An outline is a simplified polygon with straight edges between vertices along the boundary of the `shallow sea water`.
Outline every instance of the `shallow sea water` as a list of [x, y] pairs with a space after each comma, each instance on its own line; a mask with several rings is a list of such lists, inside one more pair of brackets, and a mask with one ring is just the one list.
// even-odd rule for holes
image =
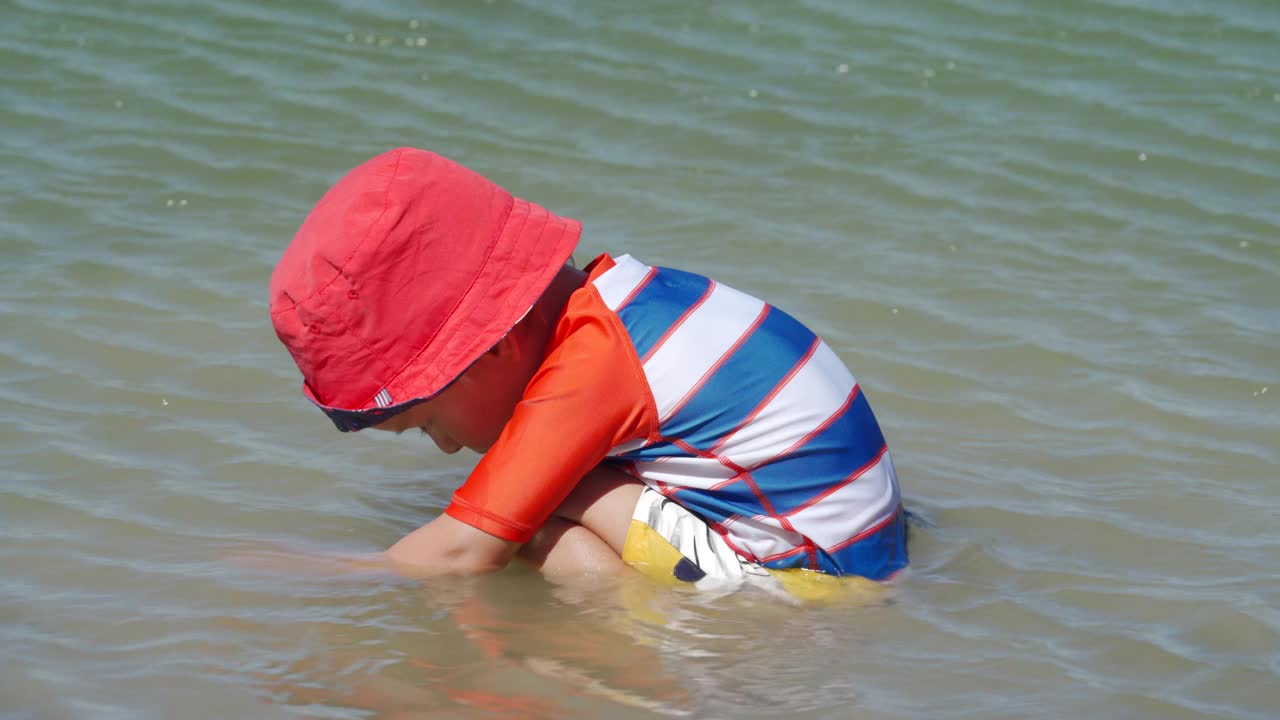
[[[704, 718], [1272, 718], [1280, 704], [1280, 31], [1280, 6], [1270, 0], [1186, 0], [658, 3], [321, 1], [304, 3], [15, 0], [0, 3], [0, 318], [0, 559], [0, 718], [525, 718], [686, 716]], [[378, 550], [441, 510], [475, 458], [441, 455], [424, 439], [338, 435], [300, 396], [298, 373], [272, 334], [265, 308], [268, 273], [306, 211], [332, 181], [364, 158], [402, 144], [442, 151], [587, 227], [578, 260], [607, 251], [704, 273], [775, 303], [811, 324], [851, 366], [878, 412], [913, 512], [913, 566], [886, 599], [796, 610], [748, 596], [713, 599], [666, 594], [639, 582], [558, 587], [521, 568], [479, 580], [418, 582], [263, 571], [234, 559], [267, 547]]]

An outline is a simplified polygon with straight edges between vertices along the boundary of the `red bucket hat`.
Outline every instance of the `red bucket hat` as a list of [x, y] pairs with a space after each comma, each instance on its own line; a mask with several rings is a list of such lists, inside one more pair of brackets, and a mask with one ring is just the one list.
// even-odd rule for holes
[[335, 184], [311, 211], [270, 276], [270, 312], [275, 331], [293, 357], [304, 378], [303, 391], [343, 431], [362, 430], [437, 394], [504, 336], [533, 305], [571, 255], [581, 233], [581, 225], [514, 196], [482, 176], [438, 154], [404, 147], [365, 161]]

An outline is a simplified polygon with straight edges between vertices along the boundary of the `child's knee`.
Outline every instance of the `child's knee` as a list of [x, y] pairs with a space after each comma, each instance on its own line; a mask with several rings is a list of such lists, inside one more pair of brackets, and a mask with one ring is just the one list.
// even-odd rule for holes
[[548, 577], [567, 577], [585, 574], [604, 574], [620, 572], [623, 567], [619, 556], [604, 541], [589, 530], [577, 524], [557, 517], [549, 519], [530, 541], [523, 545], [517, 555]]

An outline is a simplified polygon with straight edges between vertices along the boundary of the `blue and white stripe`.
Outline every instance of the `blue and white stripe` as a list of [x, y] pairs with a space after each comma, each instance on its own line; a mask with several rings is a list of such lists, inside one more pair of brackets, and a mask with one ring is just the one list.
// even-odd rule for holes
[[834, 573], [884, 577], [906, 564], [905, 536], [898, 485], [884, 437], [852, 374], [825, 343], [787, 314], [748, 295], [695, 274], [664, 268], [650, 268], [627, 255], [593, 282], [608, 307], [619, 315], [640, 359], [657, 408], [661, 439], [614, 448], [610, 455], [631, 462], [638, 476], [712, 522], [741, 554], [770, 567], [808, 567]]

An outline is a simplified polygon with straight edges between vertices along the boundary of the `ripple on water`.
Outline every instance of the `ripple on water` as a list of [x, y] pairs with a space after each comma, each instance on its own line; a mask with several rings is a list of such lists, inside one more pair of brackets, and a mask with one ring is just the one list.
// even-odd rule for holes
[[[288, 685], [395, 689], [434, 713], [471, 715], [482, 692], [498, 692], [518, 715], [646, 716], [677, 708], [699, 716], [761, 716], [1270, 718], [1278, 666], [1276, 442], [1277, 171], [1275, 59], [1280, 20], [1266, 3], [1231, 2], [1187, 10], [1149, 3], [804, 3], [783, 15], [749, 3], [618, 12], [594, 3], [395, 5], [219, 3], [212, 7], [22, 0], [0, 25], [0, 65], [22, 69], [6, 78], [0, 158], [18, 171], [0, 178], [0, 239], [10, 273], [0, 285], [0, 398], [10, 409], [0, 482], [0, 690], [17, 710], [71, 717], [261, 716], [263, 695]], [[483, 581], [410, 583], [252, 571], [225, 558], [264, 543], [361, 550], [383, 547], [444, 507], [474, 458], [439, 457], [420, 439], [338, 435], [298, 395], [300, 380], [267, 326], [265, 288], [271, 268], [307, 208], [342, 171], [372, 154], [403, 143], [441, 149], [547, 206], [587, 221], [579, 261], [605, 250], [705, 272], [808, 320], [853, 367], [891, 440], [908, 504], [930, 521], [914, 526], [913, 565], [888, 601], [868, 607], [785, 610], [739, 598], [708, 602], [549, 588], [521, 569]], [[361, 713], [328, 696], [314, 707], [343, 718]]]

